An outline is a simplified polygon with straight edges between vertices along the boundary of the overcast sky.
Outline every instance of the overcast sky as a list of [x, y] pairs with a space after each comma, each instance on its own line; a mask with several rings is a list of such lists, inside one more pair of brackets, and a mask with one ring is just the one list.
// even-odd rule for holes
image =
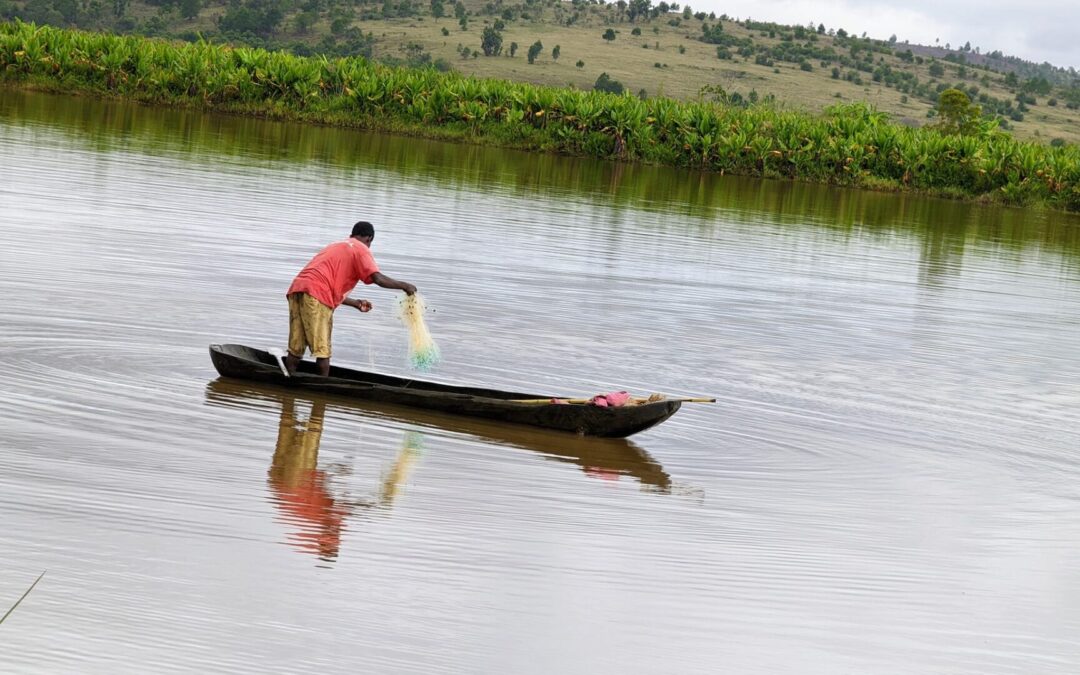
[[790, 24], [823, 23], [830, 28], [844, 28], [849, 32], [886, 40], [893, 33], [901, 40], [931, 45], [939, 38], [941, 47], [949, 42], [954, 48], [968, 41], [986, 51], [1000, 50], [1006, 54], [1037, 62], [1048, 61], [1056, 66], [1080, 68], [1080, 3], [1076, 0], [1031, 0], [1027, 2], [996, 0], [983, 0], [977, 3], [969, 0], [908, 0], [900, 2], [837, 0], [691, 0], [688, 4], [696, 10], [711, 11], [743, 19], [747, 17]]

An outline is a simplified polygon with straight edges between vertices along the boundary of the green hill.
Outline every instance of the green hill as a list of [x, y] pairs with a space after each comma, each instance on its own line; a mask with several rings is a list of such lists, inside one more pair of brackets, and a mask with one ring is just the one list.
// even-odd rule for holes
[[607, 82], [645, 96], [665, 96], [678, 99], [719, 98], [739, 104], [773, 99], [778, 106], [815, 112], [838, 102], [867, 101], [906, 126], [930, 123], [939, 92], [951, 87], [964, 90], [983, 112], [1020, 138], [1057, 144], [1080, 143], [1080, 79], [1074, 71], [1028, 62], [996, 52], [980, 54], [969, 49], [950, 50], [849, 35], [841, 29], [732, 20], [648, 0], [603, 4], [580, 2], [462, 2], [391, 0], [372, 4], [317, 0], [0, 0], [0, 16], [53, 24], [192, 40], [202, 38], [289, 50], [300, 54], [363, 55], [386, 61], [414, 65], [427, 63], [468, 74], [583, 89], [592, 89], [603, 73]]

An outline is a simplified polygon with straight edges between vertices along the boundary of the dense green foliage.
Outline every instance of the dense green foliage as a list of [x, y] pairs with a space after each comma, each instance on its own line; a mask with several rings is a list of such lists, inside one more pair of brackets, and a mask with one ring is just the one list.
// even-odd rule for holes
[[937, 128], [947, 134], [977, 134], [983, 131], [981, 121], [981, 111], [979, 107], [972, 104], [966, 93], [957, 89], [946, 89], [940, 95], [937, 110], [939, 121]]
[[543, 49], [542, 41], [538, 40], [529, 47], [527, 54], [527, 59], [528, 63], [532, 64]]
[[624, 85], [617, 80], [613, 79], [604, 71], [597, 79], [594, 85], [593, 90], [615, 94], [621, 94], [626, 90]]
[[[1051, 137], [1064, 130], [1074, 143], [1073, 117], [1030, 115], [1038, 97], [1048, 97], [1047, 107], [1080, 110], [1080, 78], [1075, 70], [1028, 62], [966, 45], [952, 49], [898, 43], [895, 34], [887, 41], [850, 35], [845, 30], [757, 21], [701, 12], [666, 1], [544, 0], [454, 0], [448, 7], [446, 0], [119, 0], [0, 0], [0, 18], [93, 30], [195, 41], [202, 39], [242, 46], [290, 51], [301, 56], [374, 56], [391, 65], [453, 67], [433, 41], [421, 21], [453, 15], [462, 32], [478, 21], [484, 33], [477, 49], [458, 47], [457, 54], [465, 59], [502, 54], [498, 40], [506, 32], [534, 25], [605, 27], [604, 39], [615, 40], [621, 32], [609, 27], [632, 23], [631, 36], [642, 36], [643, 24], [652, 23], [652, 33], [659, 35], [659, 23], [686, 30], [677, 39], [695, 39], [714, 45], [717, 59], [761, 66], [780, 74], [787, 63], [807, 74], [820, 68], [854, 87], [878, 85], [896, 90], [905, 109], [883, 103], [910, 121], [909, 101], [917, 104], [932, 119], [941, 93], [950, 87], [965, 92], [978, 106], [982, 115], [1010, 131], [1020, 122], [1019, 134]], [[481, 68], [514, 79], [562, 83], [552, 78], [555, 69], [519, 75], [507, 62], [504, 72], [491, 60]], [[675, 96], [687, 96], [686, 80], [692, 77], [697, 85], [701, 72], [680, 71], [675, 88], [661, 87]], [[379, 31], [376, 23], [366, 32], [360, 28], [365, 22], [396, 22], [407, 19], [409, 24], [401, 34]], [[592, 65], [612, 72], [612, 51]], [[817, 89], [822, 84], [811, 75], [797, 85]], [[799, 94], [781, 93], [782, 101], [799, 104]], [[450, 37], [449, 26], [437, 26], [443, 37]], [[780, 84], [766, 77], [765, 89]], [[656, 40], [645, 49], [662, 47]], [[683, 55], [687, 46], [676, 46]]]
[[501, 55], [503, 38], [500, 32], [496, 29], [492, 27], [485, 27], [482, 33], [481, 46], [485, 56], [496, 56]]
[[430, 68], [410, 70], [374, 63], [362, 58], [333, 59], [199, 43], [173, 44], [157, 40], [89, 33], [15, 23], [0, 24], [0, 78], [65, 91], [82, 90], [135, 99], [442, 136], [465, 135], [520, 147], [751, 175], [792, 178], [874, 188], [909, 189], [986, 198], [1015, 204], [1038, 203], [1080, 212], [1080, 149], [1019, 142], [985, 124], [966, 136], [895, 125], [883, 114], [861, 104], [832, 108], [822, 118], [763, 106], [742, 107], [704, 101], [684, 103], [664, 98], [650, 99], [471, 78]]

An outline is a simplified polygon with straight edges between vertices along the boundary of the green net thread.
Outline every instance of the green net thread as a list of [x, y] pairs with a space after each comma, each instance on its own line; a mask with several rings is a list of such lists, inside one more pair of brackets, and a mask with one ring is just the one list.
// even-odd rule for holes
[[433, 369], [441, 360], [441, 354], [439, 348], [430, 335], [423, 317], [427, 307], [419, 294], [402, 297], [399, 307], [399, 317], [409, 330], [410, 334], [410, 341], [408, 357], [409, 364], [413, 369], [423, 372], [427, 372]]

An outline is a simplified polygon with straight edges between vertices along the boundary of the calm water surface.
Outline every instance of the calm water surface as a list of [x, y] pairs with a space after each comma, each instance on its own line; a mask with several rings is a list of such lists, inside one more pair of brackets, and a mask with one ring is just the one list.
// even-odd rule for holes
[[[43, 569], [47, 577], [0, 628], [2, 672], [504, 673], [1076, 673], [1080, 658], [1080, 218], [539, 156], [0, 90], [0, 392], [0, 610], [5, 610]], [[428, 322], [445, 355], [435, 377], [443, 381], [584, 395], [617, 388], [718, 397], [718, 405], [691, 407], [629, 442], [598, 442], [218, 381], [205, 351], [211, 341], [282, 347], [287, 329], [284, 289], [308, 258], [362, 217], [377, 223], [375, 253], [385, 272], [418, 284], [433, 310]], [[336, 362], [406, 374], [406, 340], [390, 290], [366, 289], [376, 311], [336, 314]]]

